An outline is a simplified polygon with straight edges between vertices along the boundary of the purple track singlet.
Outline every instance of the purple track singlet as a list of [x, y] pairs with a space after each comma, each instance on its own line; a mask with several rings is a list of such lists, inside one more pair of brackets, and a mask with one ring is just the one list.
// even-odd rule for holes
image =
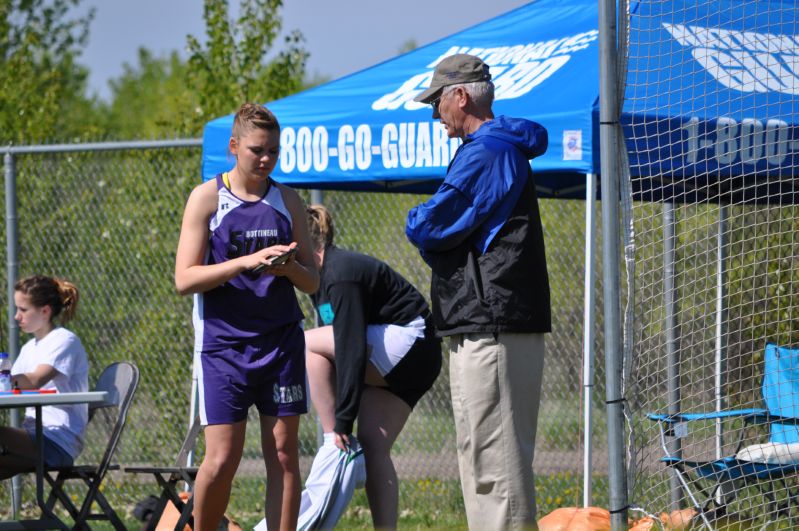
[[[203, 425], [235, 422], [245, 419], [250, 404], [255, 404], [261, 414], [281, 416], [301, 414], [307, 411], [307, 395], [304, 356], [304, 338], [301, 327], [303, 318], [292, 283], [287, 278], [247, 271], [208, 291], [194, 295], [195, 363], [200, 390], [200, 414]], [[291, 216], [283, 201], [279, 188], [272, 181], [263, 199], [256, 201], [245, 201], [235, 196], [225, 184], [221, 174], [216, 179], [218, 194], [217, 210], [209, 220], [210, 236], [205, 264], [216, 264], [278, 244], [287, 245], [293, 241]]]
[[[302, 321], [303, 316], [296, 298], [293, 284], [283, 277], [245, 272], [218, 287], [203, 293], [195, 294], [194, 304], [195, 350], [206, 352], [251, 342], [286, 324]], [[291, 215], [283, 203], [281, 192], [275, 184], [271, 183], [265, 197], [258, 201], [249, 202], [236, 198], [224, 183], [219, 174], [216, 178], [218, 189], [218, 207], [209, 222], [210, 234], [206, 264], [220, 263], [277, 244], [289, 244], [293, 240]]]

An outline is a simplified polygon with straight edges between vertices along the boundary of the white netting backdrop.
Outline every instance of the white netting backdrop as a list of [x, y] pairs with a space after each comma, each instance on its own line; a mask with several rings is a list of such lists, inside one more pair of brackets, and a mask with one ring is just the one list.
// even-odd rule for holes
[[[683, 487], [664, 462], [658, 424], [646, 418], [648, 413], [667, 414], [764, 407], [762, 388], [765, 344], [799, 345], [799, 185], [799, 128], [796, 121], [799, 108], [799, 34], [796, 1], [641, 2], [630, 16], [629, 64], [623, 122], [628, 146], [634, 146], [630, 160], [633, 205], [631, 215], [635, 262], [631, 336], [626, 339], [630, 370], [625, 383], [631, 437], [628, 455], [630, 502], [654, 513], [700, 504], [708, 513], [696, 523], [719, 527], [736, 521], [759, 526], [770, 521], [779, 529], [798, 526], [795, 474], [748, 482], [725, 483], [715, 494], [709, 481], [703, 494], [694, 472], [685, 474], [689, 489]], [[675, 424], [665, 439], [669, 455], [686, 460], [708, 461], [736, 454], [737, 446], [769, 442], [768, 426], [746, 426], [738, 416], [719, 421], [709, 420]], [[779, 388], [782, 394], [799, 393], [799, 380], [794, 390]]]

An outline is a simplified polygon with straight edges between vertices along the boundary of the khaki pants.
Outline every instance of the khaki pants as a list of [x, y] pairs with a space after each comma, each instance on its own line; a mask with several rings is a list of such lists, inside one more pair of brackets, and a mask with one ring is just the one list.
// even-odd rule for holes
[[457, 438], [459, 469], [469, 528], [476, 531], [516, 529], [532, 529], [536, 527], [536, 510], [534, 476], [532, 466], [545, 351], [544, 334], [461, 334], [450, 337], [450, 383]]

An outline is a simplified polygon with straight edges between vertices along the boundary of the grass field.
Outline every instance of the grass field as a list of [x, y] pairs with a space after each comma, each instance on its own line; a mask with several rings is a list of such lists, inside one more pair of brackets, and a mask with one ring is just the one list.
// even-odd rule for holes
[[[467, 526], [459, 481], [432, 479], [401, 480], [399, 528], [413, 530], [466, 530]], [[546, 475], [538, 475], [536, 480], [539, 519], [560, 507], [580, 507], [582, 503], [582, 478], [577, 474], [568, 472]], [[263, 517], [265, 486], [263, 479], [250, 477], [236, 478], [227, 515], [245, 530], [251, 530]], [[756, 529], [775, 530], [796, 529], [796, 519], [775, 515], [764, 523], [762, 499], [754, 506], [750, 506], [755, 498], [742, 494], [742, 500], [748, 500], [747, 507], [734, 505], [732, 514], [714, 522], [717, 529], [726, 531]], [[132, 516], [136, 502], [159, 492], [153, 483], [121, 484], [111, 481], [103, 490], [129, 529], [138, 530], [143, 524]], [[336, 529], [347, 530], [372, 529], [371, 518], [365, 491], [359, 488]], [[606, 476], [594, 476], [593, 481], [593, 505], [606, 508], [608, 503], [608, 482]], [[29, 519], [38, 516], [38, 512], [29, 501], [23, 504], [22, 516]], [[23, 500], [33, 500], [33, 484], [27, 480], [24, 484]], [[101, 531], [114, 529], [106, 522], [92, 522], [92, 528]], [[661, 491], [665, 488], [664, 483], [653, 479], [649, 488]], [[9, 519], [7, 505], [0, 508], [0, 519]], [[6, 501], [9, 483], [4, 481], [0, 489]], [[656, 493], [650, 491], [648, 495], [660, 498], [667, 497], [667, 491]], [[629, 515], [633, 520], [643, 517], [642, 513], [632, 510]], [[68, 523], [69, 518], [60, 513]]]
[[[459, 482], [454, 480], [425, 479], [401, 482], [399, 526], [403, 529], [467, 529], [465, 515]], [[263, 480], [254, 478], [242, 478], [236, 480], [227, 514], [245, 530], [252, 529], [263, 516], [265, 486]], [[581, 504], [581, 477], [569, 473], [537, 477], [538, 512], [540, 517], [559, 507], [568, 506], [577, 506]], [[158, 492], [155, 486], [147, 484], [125, 485], [126, 494], [133, 490], [136, 494], [133, 499], [115, 499], [112, 483], [102, 490], [123, 519], [128, 529], [139, 529], [142, 524], [131, 515], [136, 502]], [[336, 529], [372, 529], [371, 518], [365, 492], [361, 489], [356, 491], [350, 506]], [[603, 476], [594, 479], [594, 494], [597, 505], [605, 505], [607, 498], [607, 480]], [[23, 516], [27, 518], [34, 517], [38, 514], [29, 502], [23, 505]], [[26, 481], [23, 499], [29, 500], [33, 498], [32, 484]], [[114, 529], [105, 522], [92, 523], [92, 528], [98, 530], [109, 530]], [[0, 518], [6, 519], [10, 516], [5, 508], [0, 513]], [[10, 482], [5, 482], [4, 490]]]

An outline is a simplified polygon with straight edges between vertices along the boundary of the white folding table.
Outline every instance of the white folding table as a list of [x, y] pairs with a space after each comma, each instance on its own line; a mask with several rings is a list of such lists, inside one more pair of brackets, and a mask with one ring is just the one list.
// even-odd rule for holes
[[90, 404], [104, 402], [107, 398], [108, 393], [104, 391], [92, 391], [90, 392], [66, 393], [43, 393], [23, 392], [19, 394], [0, 393], [0, 408], [6, 409], [32, 407], [35, 409], [35, 440], [37, 448], [36, 467], [35, 471], [36, 479], [36, 494], [37, 502], [42, 512], [41, 518], [34, 520], [15, 520], [0, 522], [0, 530], [17, 529], [62, 529], [67, 530], [71, 528], [62, 521], [51, 511], [46, 507], [44, 496], [44, 467], [43, 434], [41, 414], [44, 406], [85, 403]]

